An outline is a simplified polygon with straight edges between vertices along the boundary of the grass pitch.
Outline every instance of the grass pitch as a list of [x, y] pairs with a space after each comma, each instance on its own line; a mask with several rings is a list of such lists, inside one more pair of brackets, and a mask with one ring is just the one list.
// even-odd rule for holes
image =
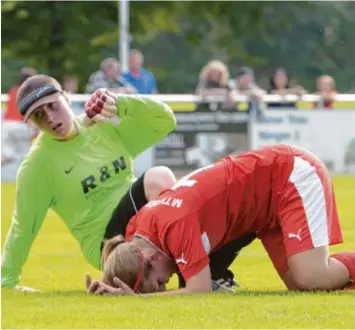
[[[287, 292], [259, 242], [255, 242], [241, 253], [232, 268], [243, 287], [234, 294], [218, 294], [151, 298], [145, 297], [95, 297], [86, 295], [84, 287], [86, 273], [92, 274], [94, 278], [99, 278], [100, 274], [87, 264], [81, 254], [78, 246], [58, 217], [50, 211], [31, 250], [30, 256], [24, 268], [22, 279], [20, 284], [42, 290], [42, 293], [23, 293], [12, 290], [2, 289], [2, 328], [233, 328], [355, 328], [355, 292], [309, 293], [291, 293]], [[355, 176], [339, 176], [333, 178], [345, 242], [346, 243], [333, 247], [331, 251], [354, 250], [355, 244]], [[2, 183], [2, 247], [10, 222], [14, 199], [14, 185]], [[173, 281], [170, 287], [176, 287], [177, 282]]]

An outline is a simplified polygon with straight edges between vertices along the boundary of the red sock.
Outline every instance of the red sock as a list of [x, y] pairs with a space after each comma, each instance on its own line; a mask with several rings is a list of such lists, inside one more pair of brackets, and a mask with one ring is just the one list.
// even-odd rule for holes
[[354, 285], [355, 281], [355, 252], [341, 252], [331, 255], [331, 257], [336, 259], [343, 263], [347, 268], [350, 274], [350, 280]]

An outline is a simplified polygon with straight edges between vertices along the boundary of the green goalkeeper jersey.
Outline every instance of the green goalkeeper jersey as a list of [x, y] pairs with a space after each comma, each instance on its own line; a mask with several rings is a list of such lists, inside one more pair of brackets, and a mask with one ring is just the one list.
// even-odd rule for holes
[[41, 226], [49, 207], [57, 213], [78, 242], [87, 261], [98, 270], [101, 266], [101, 244], [107, 224], [114, 209], [135, 179], [133, 168], [133, 158], [156, 143], [175, 128], [176, 120], [171, 110], [166, 104], [152, 100], [146, 97], [121, 95], [117, 101], [118, 115], [120, 119], [118, 125], [111, 122], [98, 123], [90, 127], [84, 127], [81, 119], [77, 119], [80, 134], [72, 140], [65, 142], [57, 141], [46, 135], [40, 135], [19, 168], [17, 175], [16, 202], [11, 225], [5, 243], [2, 264], [2, 287], [13, 288], [18, 283], [23, 266], [28, 256], [32, 244]]

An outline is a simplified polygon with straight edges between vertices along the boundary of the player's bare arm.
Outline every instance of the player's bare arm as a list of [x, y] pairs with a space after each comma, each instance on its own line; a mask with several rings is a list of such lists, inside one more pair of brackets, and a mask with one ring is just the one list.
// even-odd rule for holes
[[132, 290], [127, 284], [122, 281], [117, 277], [113, 278], [114, 284], [113, 286], [107, 284], [102, 281], [92, 281], [90, 275], [86, 275], [86, 286], [88, 294], [101, 295], [135, 295], [140, 294], [146, 296], [167, 295], [186, 294], [203, 293], [207, 293], [212, 292], [211, 279], [211, 274], [209, 265], [208, 265], [199, 272], [199, 273], [189, 278], [186, 282], [186, 287], [180, 289], [174, 290], [160, 291], [152, 293], [137, 293]]

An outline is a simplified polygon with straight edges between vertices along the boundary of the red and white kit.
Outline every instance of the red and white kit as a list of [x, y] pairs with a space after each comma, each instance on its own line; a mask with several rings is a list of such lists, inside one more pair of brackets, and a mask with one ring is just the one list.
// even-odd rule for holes
[[180, 271], [186, 280], [200, 271], [209, 264], [208, 254], [218, 249], [231, 240], [250, 232], [257, 232], [280, 276], [287, 270], [287, 258], [294, 254], [317, 247], [341, 243], [342, 237], [331, 180], [328, 172], [323, 163], [314, 155], [306, 150], [284, 145], [279, 145], [224, 158], [212, 165], [198, 170], [180, 180], [173, 188], [162, 193], [158, 200], [150, 202], [129, 222], [126, 236], [129, 240], [134, 235], [140, 236], [153, 244], [165, 254], [176, 261]]

